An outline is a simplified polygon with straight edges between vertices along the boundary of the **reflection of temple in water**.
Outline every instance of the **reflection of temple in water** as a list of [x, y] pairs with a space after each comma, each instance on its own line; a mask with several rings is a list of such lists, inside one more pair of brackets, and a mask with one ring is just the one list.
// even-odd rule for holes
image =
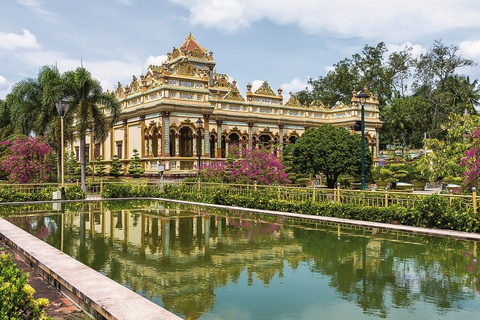
[[[257, 281], [267, 286], [275, 276], [282, 277], [285, 260], [294, 269], [303, 258], [301, 247], [296, 244], [290, 231], [284, 231], [280, 224], [243, 219], [239, 217], [211, 214], [204, 212], [183, 212], [161, 208], [150, 212], [122, 210], [118, 211], [97, 211], [92, 208], [91, 212], [68, 214], [65, 223], [72, 228], [73, 233], [80, 233], [66, 250], [70, 255], [102, 272], [116, 281], [129, 287], [136, 292], [141, 292], [149, 299], [160, 302], [166, 308], [189, 319], [196, 319], [213, 307], [215, 300], [215, 289], [240, 281], [242, 274], [246, 275], [248, 286]], [[275, 245], [270, 241], [276, 238]]]
[[[170, 203], [157, 203], [131, 210], [105, 210], [102, 204], [87, 206], [79, 212], [30, 220], [32, 234], [48, 227], [49, 231], [46, 241], [86, 264], [170, 310], [188, 319], [196, 319], [215, 308], [221, 308], [219, 289], [237, 286], [259, 286], [274, 288], [278, 281], [295, 282], [297, 274], [321, 274], [328, 276], [328, 285], [342, 299], [353, 303], [367, 314], [383, 317], [414, 306], [421, 301], [428, 301], [440, 310], [448, 310], [463, 300], [475, 299], [475, 286], [480, 270], [476, 262], [478, 248], [475, 242], [458, 242], [404, 233], [327, 223], [304, 222], [247, 213], [186, 208]], [[29, 220], [19, 215], [19, 226]]]

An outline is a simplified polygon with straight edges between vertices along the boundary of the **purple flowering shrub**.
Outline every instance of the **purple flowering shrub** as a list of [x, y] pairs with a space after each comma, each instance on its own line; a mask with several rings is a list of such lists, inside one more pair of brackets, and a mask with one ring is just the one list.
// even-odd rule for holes
[[258, 182], [256, 183], [265, 185], [274, 184], [284, 185], [289, 183], [288, 176], [283, 170], [284, 168], [280, 157], [270, 150], [264, 149], [231, 148], [229, 158], [232, 160], [225, 162], [216, 160], [201, 166], [200, 169], [202, 181], [213, 182], [228, 182], [244, 184]]
[[469, 190], [473, 187], [480, 188], [480, 128], [479, 126], [473, 134], [473, 142], [471, 148], [465, 152], [465, 157], [463, 157], [461, 161], [461, 165], [464, 169], [463, 174], [463, 187]]
[[5, 141], [0, 143], [5, 151], [2, 154], [0, 166], [10, 183], [46, 182], [50, 179], [51, 169], [49, 163], [48, 156], [53, 153], [53, 149], [49, 147], [43, 138], [30, 137], [17, 137], [12, 141]]

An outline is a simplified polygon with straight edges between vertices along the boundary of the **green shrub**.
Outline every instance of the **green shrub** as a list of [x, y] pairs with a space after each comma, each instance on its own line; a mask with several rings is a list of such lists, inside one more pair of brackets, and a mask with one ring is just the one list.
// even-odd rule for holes
[[84, 199], [86, 198], [86, 194], [82, 189], [80, 186], [75, 186], [70, 186], [65, 189], [65, 194], [66, 200], [79, 200]]
[[27, 320], [42, 319], [53, 319], [46, 316], [44, 309], [49, 303], [48, 299], [43, 298], [33, 299], [33, 295], [35, 291], [27, 282], [28, 274], [22, 272], [10, 258], [8, 254], [0, 254], [0, 319], [23, 319]]

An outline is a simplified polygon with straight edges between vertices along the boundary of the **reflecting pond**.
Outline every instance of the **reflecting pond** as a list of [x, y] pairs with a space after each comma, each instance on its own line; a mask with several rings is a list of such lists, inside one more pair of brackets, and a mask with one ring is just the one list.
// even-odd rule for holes
[[213, 209], [158, 202], [111, 202], [86, 204], [67, 207], [64, 214], [56, 213], [51, 207], [40, 209], [28, 208], [19, 214], [18, 209], [8, 219], [36, 236], [125, 286], [186, 319], [407, 319], [468, 319], [480, 318], [480, 268], [477, 260], [478, 250], [476, 242], [426, 236], [408, 233], [279, 218], [249, 213]]

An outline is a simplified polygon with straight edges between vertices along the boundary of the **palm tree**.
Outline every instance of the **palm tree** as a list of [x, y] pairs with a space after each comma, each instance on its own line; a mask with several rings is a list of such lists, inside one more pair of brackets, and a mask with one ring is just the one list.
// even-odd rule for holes
[[87, 130], [94, 128], [92, 145], [104, 142], [108, 136], [109, 130], [118, 121], [121, 111], [121, 107], [116, 98], [113, 94], [103, 92], [99, 81], [93, 78], [88, 70], [82, 67], [78, 67], [75, 71], [69, 71], [63, 74], [63, 80], [67, 87], [66, 91], [69, 98], [71, 114], [75, 117], [76, 121], [74, 129], [80, 140], [80, 156], [82, 189], [86, 189], [85, 183], [86, 179], [86, 161], [85, 157], [86, 145], [86, 134]]

